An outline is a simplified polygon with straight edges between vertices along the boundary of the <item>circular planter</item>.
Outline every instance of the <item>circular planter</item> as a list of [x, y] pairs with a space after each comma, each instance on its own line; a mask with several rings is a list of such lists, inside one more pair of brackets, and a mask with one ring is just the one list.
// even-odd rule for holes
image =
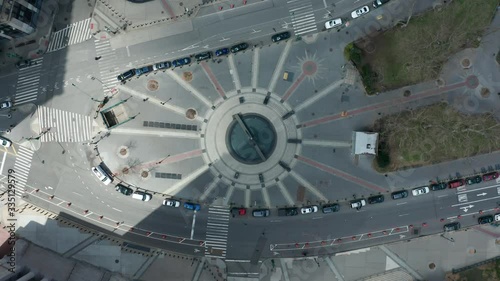
[[471, 59], [465, 58], [463, 59], [462, 59], [460, 63], [462, 67], [462, 68], [467, 69], [471, 67], [472, 66], [472, 62], [469, 60]]
[[131, 172], [131, 171], [130, 167], [127, 166], [122, 169], [122, 174], [127, 175]]
[[411, 95], [411, 91], [409, 90], [405, 90], [403, 94], [404, 97], [409, 97]]
[[148, 80], [147, 85], [147, 89], [150, 91], [157, 91], [159, 89], [159, 85], [158, 81], [154, 80]]
[[190, 120], [194, 120], [196, 117], [197, 113], [198, 112], [194, 109], [191, 108], [186, 111], [186, 118]]
[[129, 155], [129, 151], [128, 147], [124, 146], [120, 146], [117, 153], [120, 158], [124, 159], [128, 157]]
[[445, 86], [446, 84], [444, 79], [440, 78], [439, 77], [436, 81], [436, 85], [440, 88]]
[[184, 79], [187, 83], [188, 82], [192, 81], [193, 77], [192, 72], [183, 72], [183, 81]]
[[151, 176], [151, 172], [148, 170], [144, 169], [140, 171], [140, 175], [142, 180], [146, 180], [150, 178]]

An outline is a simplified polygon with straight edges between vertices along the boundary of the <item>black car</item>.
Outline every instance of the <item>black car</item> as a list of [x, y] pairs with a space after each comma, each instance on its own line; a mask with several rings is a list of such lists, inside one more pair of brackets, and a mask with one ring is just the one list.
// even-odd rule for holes
[[131, 69], [121, 74], [117, 77], [118, 80], [122, 82], [128, 79], [133, 77], [136, 74], [135, 69]]
[[115, 190], [123, 194], [124, 195], [129, 196], [133, 193], [133, 189], [130, 188], [121, 184], [117, 184]]
[[326, 205], [323, 205], [322, 208], [322, 212], [326, 214], [326, 213], [330, 213], [339, 211], [340, 207], [338, 204], [330, 204]]
[[242, 43], [235, 45], [230, 48], [230, 50], [232, 53], [236, 53], [244, 50], [248, 48], [250, 46], [246, 43]]
[[282, 208], [278, 209], [278, 216], [293, 216], [298, 215], [298, 208], [296, 207], [291, 207], [287, 208]]
[[252, 215], [254, 217], [266, 217], [270, 215], [270, 213], [269, 209], [255, 209], [257, 210], [253, 210]]
[[16, 63], [16, 67], [19, 69], [22, 69], [30, 66], [38, 64], [37, 63], [37, 61], [27, 60], [23, 60], [21, 61], [20, 61]]
[[384, 196], [382, 195], [377, 195], [375, 196], [369, 197], [368, 200], [368, 204], [373, 204], [380, 203], [384, 202]]
[[478, 176], [469, 177], [465, 179], [467, 185], [471, 185], [481, 183], [482, 181], [482, 177], [478, 175]]
[[446, 183], [434, 183], [430, 185], [430, 189], [433, 191], [442, 190], [447, 188], [448, 186], [448, 184]]
[[451, 223], [444, 225], [444, 231], [446, 232], [459, 230], [461, 226], [459, 222], [455, 222]]
[[408, 197], [408, 191], [404, 190], [400, 190], [402, 191], [397, 191], [392, 193], [391, 195], [392, 199], [396, 200], [398, 199], [402, 199]]
[[478, 219], [478, 223], [481, 224], [486, 224], [491, 223], [495, 220], [494, 219], [493, 215], [486, 215], [488, 216], [479, 217]]
[[272, 36], [272, 40], [273, 42], [277, 42], [288, 39], [289, 37], [290, 39], [290, 32], [283, 32]]
[[146, 74], [153, 71], [154, 70], [153, 66], [149, 65], [150, 66], [146, 66], [139, 68], [135, 69], [135, 72], [136, 76], [140, 76], [144, 74]]
[[205, 53], [200, 53], [195, 55], [195, 59], [198, 61], [206, 60], [211, 58], [212, 56], [211, 52], [203, 52]]
[[171, 67], [171, 62], [167, 61], [163, 62], [157, 63], [153, 65], [153, 69], [154, 71], [163, 69], [167, 69]]

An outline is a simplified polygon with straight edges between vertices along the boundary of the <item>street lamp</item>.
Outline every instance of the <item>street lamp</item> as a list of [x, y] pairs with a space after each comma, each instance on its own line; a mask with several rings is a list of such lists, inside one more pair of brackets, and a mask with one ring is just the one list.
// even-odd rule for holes
[[168, 157], [166, 157], [161, 160], [157, 162], [156, 161], [156, 165], [159, 165], [160, 164], [168, 158], [170, 157], [170, 153], [169, 155], [166, 156]]
[[10, 114], [0, 114], [1, 117], [6, 117], [10, 119], [11, 117], [12, 119], [12, 115]]
[[97, 102], [102, 102], [99, 100], [94, 99], [94, 98], [84, 91], [82, 90], [73, 83], [71, 85], [73, 86], [86, 95], [92, 99], [90, 100]]

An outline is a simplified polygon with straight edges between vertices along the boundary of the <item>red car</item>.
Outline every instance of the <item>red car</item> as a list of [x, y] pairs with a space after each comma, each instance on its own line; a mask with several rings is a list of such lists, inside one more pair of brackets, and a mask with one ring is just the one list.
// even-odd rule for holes
[[448, 183], [449, 188], [457, 188], [461, 186], [465, 185], [465, 181], [462, 179], [456, 179], [458, 180], [454, 180], [449, 182]]
[[233, 217], [238, 216], [242, 216], [246, 215], [246, 209], [244, 208], [233, 208], [232, 207], [231, 212], [233, 216]]
[[492, 172], [490, 173], [484, 174], [482, 178], [484, 182], [485, 181], [490, 181], [498, 178], [499, 176], [499, 172]]

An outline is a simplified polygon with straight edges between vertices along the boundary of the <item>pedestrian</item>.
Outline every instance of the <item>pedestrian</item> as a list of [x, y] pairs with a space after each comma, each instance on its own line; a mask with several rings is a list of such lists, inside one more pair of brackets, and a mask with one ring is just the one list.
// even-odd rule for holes
[[144, 97], [143, 102], [145, 102], [150, 98], [145, 98]]
[[273, 28], [273, 31], [276, 32], [276, 30], [277, 29]]
[[102, 56], [96, 56], [95, 59], [96, 61], [100, 59]]

